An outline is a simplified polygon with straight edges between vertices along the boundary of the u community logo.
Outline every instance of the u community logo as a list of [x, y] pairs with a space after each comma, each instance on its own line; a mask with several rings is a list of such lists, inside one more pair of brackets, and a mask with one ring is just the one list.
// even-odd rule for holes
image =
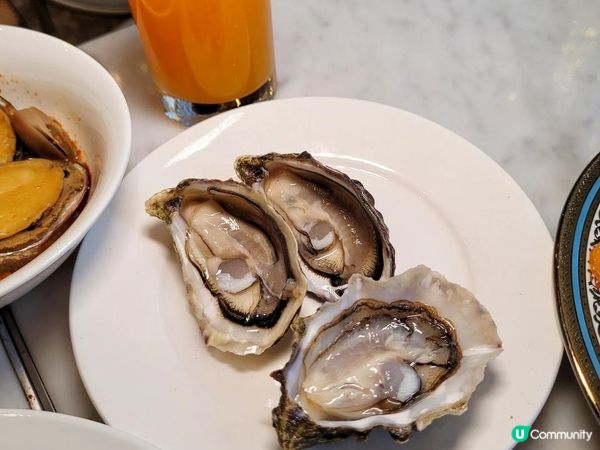
[[592, 436], [593, 432], [582, 429], [575, 431], [543, 431], [536, 429], [532, 430], [532, 426], [518, 425], [512, 429], [512, 437], [515, 442], [520, 443], [525, 441], [530, 438], [536, 440], [582, 440], [589, 442]]
[[529, 437], [529, 433], [531, 428], [531, 426], [518, 425], [513, 428], [512, 433], [512, 437], [514, 441], [519, 443], [522, 442], [526, 441]]

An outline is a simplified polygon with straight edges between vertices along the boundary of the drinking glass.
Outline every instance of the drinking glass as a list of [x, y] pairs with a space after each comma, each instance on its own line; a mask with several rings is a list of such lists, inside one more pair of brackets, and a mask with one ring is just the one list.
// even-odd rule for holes
[[213, 114], [246, 104], [272, 98], [275, 92], [276, 82], [270, 4], [270, 0], [129, 0], [130, 5], [142, 43], [150, 71], [160, 91], [167, 116], [188, 126]]

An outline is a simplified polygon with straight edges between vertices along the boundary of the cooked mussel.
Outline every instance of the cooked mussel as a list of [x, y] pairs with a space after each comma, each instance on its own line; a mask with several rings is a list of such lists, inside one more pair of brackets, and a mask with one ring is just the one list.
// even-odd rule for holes
[[58, 121], [50, 117], [38, 108], [32, 107], [19, 110], [14, 107], [9, 101], [0, 96], [0, 107], [10, 120], [11, 125], [15, 133], [27, 148], [40, 158], [59, 159], [73, 161], [78, 160], [78, 154], [76, 146]]

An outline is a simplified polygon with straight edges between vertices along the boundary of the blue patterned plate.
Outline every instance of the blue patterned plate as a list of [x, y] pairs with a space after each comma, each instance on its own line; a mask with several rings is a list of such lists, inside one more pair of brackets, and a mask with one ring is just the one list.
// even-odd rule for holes
[[555, 249], [555, 282], [558, 310], [563, 336], [563, 340], [573, 368], [582, 389], [598, 420], [600, 420], [600, 154], [594, 159], [583, 172], [575, 184], [568, 198], [562, 214], [557, 234]]

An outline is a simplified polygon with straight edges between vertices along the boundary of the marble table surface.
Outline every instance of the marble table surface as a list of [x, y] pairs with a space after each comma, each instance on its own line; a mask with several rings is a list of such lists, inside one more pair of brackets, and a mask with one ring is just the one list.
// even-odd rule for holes
[[[278, 98], [305, 96], [339, 96], [366, 99], [392, 105], [431, 119], [468, 139], [502, 166], [532, 199], [552, 235], [556, 232], [561, 209], [575, 179], [600, 148], [600, 1], [547, 1], [503, 0], [499, 2], [362, 0], [326, 1], [272, 0], [279, 89]], [[72, 256], [57, 272], [35, 290], [13, 304], [12, 309], [58, 411], [86, 417], [97, 417], [77, 372], [70, 345], [67, 314], [70, 279], [74, 260]], [[163, 118], [160, 103], [147, 69], [134, 26], [85, 44], [82, 48], [101, 62], [115, 77], [127, 97], [133, 120], [133, 146], [129, 169], [162, 143], [183, 130], [179, 125]], [[595, 432], [592, 441], [528, 441], [520, 446], [526, 449], [561, 449], [600, 448], [600, 428], [588, 408], [565, 357], [553, 389], [534, 426], [544, 430], [586, 430]], [[7, 363], [0, 352], [0, 407], [20, 406], [15, 384], [8, 379]], [[548, 299], [548, 307], [553, 307], [553, 299]]]

